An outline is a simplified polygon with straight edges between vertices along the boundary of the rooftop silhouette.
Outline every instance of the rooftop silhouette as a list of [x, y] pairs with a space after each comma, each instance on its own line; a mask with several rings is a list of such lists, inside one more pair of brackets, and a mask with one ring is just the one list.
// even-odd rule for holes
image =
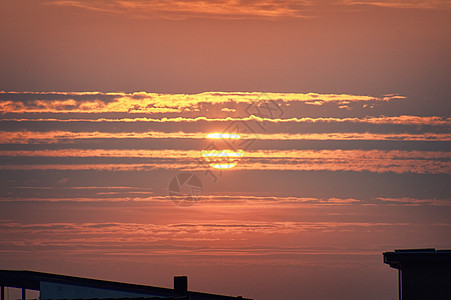
[[451, 290], [450, 286], [451, 278], [451, 250], [436, 250], [431, 247], [426, 249], [406, 249], [383, 253], [385, 263], [389, 264], [393, 268], [398, 269], [399, 297], [400, 300], [434, 299], [439, 300], [451, 299]]
[[113, 299], [168, 300], [228, 300], [238, 299], [245, 300], [250, 300], [240, 296], [236, 297], [214, 294], [190, 291], [188, 289], [187, 276], [178, 276], [174, 277], [174, 289], [142, 285], [77, 277], [31, 271], [5, 270], [0, 270], [1, 300], [5, 300], [4, 287], [12, 287], [22, 289], [22, 300], [26, 300], [26, 290], [40, 290], [40, 300], [61, 299]]

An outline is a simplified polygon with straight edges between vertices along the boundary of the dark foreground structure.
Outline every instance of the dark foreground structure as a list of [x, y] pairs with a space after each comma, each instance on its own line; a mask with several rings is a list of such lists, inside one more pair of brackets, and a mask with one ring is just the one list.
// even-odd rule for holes
[[12, 287], [22, 289], [22, 300], [26, 300], [26, 290], [36, 290], [40, 291], [40, 300], [61, 299], [73, 300], [76, 299], [100, 299], [104, 300], [111, 299], [134, 300], [231, 300], [235, 299], [250, 300], [240, 296], [236, 297], [197, 292], [188, 291], [187, 276], [178, 276], [174, 277], [174, 289], [115, 282], [61, 275], [29, 271], [0, 270], [1, 300], [5, 300], [5, 287]]
[[399, 299], [402, 300], [432, 299], [437, 300], [451, 300], [451, 250], [436, 250], [432, 248], [430, 249], [420, 249], [398, 250], [383, 253], [385, 263], [398, 270], [399, 284]]

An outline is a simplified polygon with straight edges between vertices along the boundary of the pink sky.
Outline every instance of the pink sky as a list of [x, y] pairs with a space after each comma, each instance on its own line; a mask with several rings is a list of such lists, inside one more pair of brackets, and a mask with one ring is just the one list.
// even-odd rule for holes
[[[382, 252], [400, 248], [451, 248], [450, 141], [451, 1], [355, 1], [339, 0], [317, 1], [135, 1], [42, 1], [20, 0], [0, 2], [0, 208], [0, 269], [22, 269], [170, 287], [173, 275], [189, 275], [189, 289], [264, 300], [287, 299], [397, 299], [397, 272], [382, 262]], [[191, 172], [201, 180], [203, 189], [194, 206], [178, 206], [169, 195], [172, 179], [181, 172]], [[209, 167], [201, 152], [217, 147], [244, 150], [236, 167], [222, 171]], [[212, 131], [239, 134], [242, 139], [216, 141], [204, 138]]]

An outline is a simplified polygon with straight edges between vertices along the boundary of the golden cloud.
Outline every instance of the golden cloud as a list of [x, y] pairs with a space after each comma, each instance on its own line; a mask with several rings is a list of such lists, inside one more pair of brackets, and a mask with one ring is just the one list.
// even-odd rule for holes
[[[20, 131], [14, 132], [4, 131], [0, 131], [0, 143], [19, 144], [57, 143], [64, 140], [89, 139], [151, 139], [204, 139], [206, 134], [202, 132], [187, 133], [183, 132], [159, 132], [155, 131], [141, 132], [121, 132], [117, 133], [111, 132], [100, 132], [96, 131], [92, 132], [53, 131], [43, 132]], [[328, 140], [367, 141], [371, 140], [398, 141], [451, 141], [451, 134], [445, 133], [428, 133], [418, 134], [396, 133], [383, 134], [381, 133], [354, 133], [310, 133], [302, 134], [280, 133], [271, 134], [265, 133], [254, 134], [242, 133], [240, 137], [244, 140], [253, 140], [257, 139], [262, 140]]]
[[[279, 101], [287, 104], [296, 103], [303, 103], [311, 105], [322, 105], [326, 103], [334, 103], [345, 106], [353, 102], [370, 102], [389, 101], [395, 99], [405, 99], [405, 97], [397, 95], [388, 95], [381, 98], [377, 97], [342, 94], [292, 93], [276, 93], [242, 92], [227, 93], [223, 92], [208, 92], [196, 94], [160, 94], [143, 92], [129, 93], [105, 93], [93, 92], [89, 93], [63, 92], [40, 93], [36, 92], [0, 92], [0, 107], [0, 113], [118, 113], [180, 113], [186, 111], [199, 111], [202, 104], [211, 104], [238, 103], [251, 104], [257, 101], [270, 100]], [[8, 95], [23, 96], [29, 98], [34, 96], [40, 100], [31, 99], [26, 101], [16, 100], [9, 100]], [[47, 95], [48, 99], [41, 99]]]
[[189, 17], [208, 17], [233, 19], [249, 17], [277, 18], [282, 17], [304, 17], [306, 9], [312, 1], [276, 1], [272, 0], [258, 1], [253, 0], [245, 1], [227, 0], [209, 1], [193, 0], [189, 1], [185, 0], [175, 0], [145, 1], [140, 0], [124, 1], [94, 0], [52, 0], [47, 4], [81, 9], [89, 11], [139, 18], [161, 17], [162, 18], [177, 19]]
[[164, 123], [169, 122], [178, 123], [183, 122], [190, 123], [202, 121], [211, 122], [250, 121], [277, 123], [343, 123], [347, 122], [352, 123], [378, 124], [399, 125], [423, 125], [440, 126], [442, 125], [451, 126], [451, 118], [436, 116], [432, 116], [424, 117], [420, 116], [404, 115], [392, 117], [384, 116], [373, 117], [355, 118], [320, 117], [318, 118], [307, 117], [301, 118], [268, 118], [251, 115], [251, 116], [242, 118], [236, 117], [215, 118], [199, 117], [192, 118], [178, 117], [170, 118], [166, 117], [160, 118], [149, 118], [145, 117], [131, 118], [116, 118], [78, 119], [66, 119], [44, 118], [28, 119], [30, 118], [11, 118], [1, 119], [5, 121], [24, 122], [28, 121], [39, 122], [90, 122], [94, 123], [107, 122], [129, 123], [140, 122], [147, 122]]

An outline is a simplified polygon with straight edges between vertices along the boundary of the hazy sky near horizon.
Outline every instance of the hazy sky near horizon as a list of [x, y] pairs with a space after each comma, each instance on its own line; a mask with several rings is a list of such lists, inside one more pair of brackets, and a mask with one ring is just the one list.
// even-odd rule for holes
[[[382, 252], [400, 248], [451, 248], [450, 145], [451, 1], [362, 1], [338, 0], [316, 1], [188, 1], [0, 0], [0, 179], [0, 269], [24, 269], [170, 287], [173, 275], [188, 275], [191, 290], [246, 296], [257, 300], [290, 299], [396, 299], [397, 295], [397, 272], [382, 262]], [[201, 180], [204, 190], [194, 206], [178, 206], [167, 196], [171, 180], [181, 172], [190, 172]], [[202, 159], [202, 150], [226, 146], [244, 150], [244, 156], [233, 169], [220, 171], [212, 168]], [[212, 132], [238, 133], [243, 138], [235, 141], [205, 139]]]

